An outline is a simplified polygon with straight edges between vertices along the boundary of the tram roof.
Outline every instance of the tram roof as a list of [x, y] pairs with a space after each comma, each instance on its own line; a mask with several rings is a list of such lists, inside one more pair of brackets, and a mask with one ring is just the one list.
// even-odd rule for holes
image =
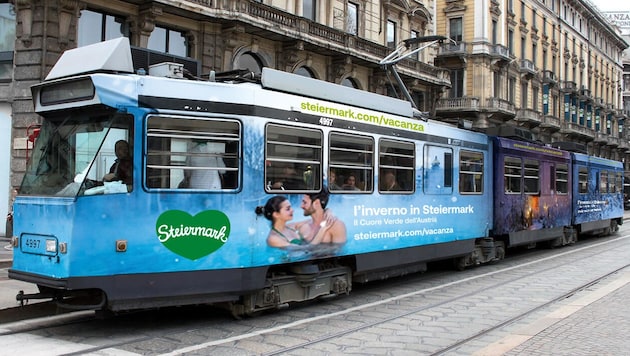
[[111, 40], [97, 43], [88, 46], [80, 47], [65, 51], [47, 76], [45, 80], [50, 80], [82, 74], [97, 72], [103, 72], [134, 73], [133, 62], [129, 40], [126, 36]]
[[285, 92], [344, 104], [354, 106], [366, 108], [410, 118], [414, 116], [413, 106], [407, 101], [389, 97], [378, 94], [324, 81], [264, 67], [262, 73], [261, 84], [263, 88]]
[[[397, 115], [409, 118], [422, 118], [422, 114], [407, 101], [389, 97], [337, 84], [264, 67], [260, 80], [261, 88], [330, 101]], [[134, 73], [134, 68], [129, 39], [123, 37], [65, 51], [47, 76], [46, 81], [84, 74], [100, 72], [125, 73]]]
[[573, 157], [574, 161], [584, 164], [598, 165], [612, 168], [616, 168], [622, 170], [623, 168], [623, 164], [622, 162], [606, 158], [598, 157], [580, 153], [572, 152], [571, 154]]

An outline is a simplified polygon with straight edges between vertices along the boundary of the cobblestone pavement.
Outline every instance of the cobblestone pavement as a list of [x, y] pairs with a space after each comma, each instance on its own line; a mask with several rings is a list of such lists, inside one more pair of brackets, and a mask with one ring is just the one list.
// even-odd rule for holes
[[528, 341], [513, 350], [509, 355], [570, 355], [574, 356], [583, 355], [627, 355], [630, 351], [630, 307], [628, 301], [630, 297], [630, 285], [626, 283], [623, 287], [605, 296], [597, 301], [544, 330]]
[[628, 355], [630, 348], [630, 339], [628, 335], [630, 328], [630, 304], [626, 303], [630, 296], [630, 267], [612, 276], [604, 283], [579, 292], [568, 301], [559, 303], [545, 310], [543, 315], [516, 330], [502, 339], [487, 346], [473, 354], [477, 356], [504, 355], [508, 356], [525, 355], [560, 355], [575, 356], [586, 355], [590, 356], [599, 355]]

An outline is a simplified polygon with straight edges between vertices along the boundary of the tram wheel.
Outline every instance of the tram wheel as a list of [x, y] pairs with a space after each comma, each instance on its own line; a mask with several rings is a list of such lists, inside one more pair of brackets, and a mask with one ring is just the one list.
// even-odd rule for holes
[[611, 233], [615, 233], [619, 231], [619, 226], [616, 220], [612, 220], [611, 223], [611, 228], [610, 226]]
[[465, 270], [466, 266], [467, 266], [466, 261], [467, 263], [467, 256], [461, 256], [463, 257], [456, 258], [455, 257], [454, 262], [456, 270], [461, 271]]
[[498, 261], [503, 260], [505, 257], [505, 248], [502, 246], [497, 246], [496, 249], [496, 259], [494, 260]]

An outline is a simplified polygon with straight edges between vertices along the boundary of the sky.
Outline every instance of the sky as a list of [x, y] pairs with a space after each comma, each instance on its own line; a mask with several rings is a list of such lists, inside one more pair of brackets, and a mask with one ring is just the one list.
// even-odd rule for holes
[[612, 11], [616, 12], [619, 11], [630, 11], [630, 1], [626, 0], [591, 0], [589, 1], [599, 8], [601, 12]]

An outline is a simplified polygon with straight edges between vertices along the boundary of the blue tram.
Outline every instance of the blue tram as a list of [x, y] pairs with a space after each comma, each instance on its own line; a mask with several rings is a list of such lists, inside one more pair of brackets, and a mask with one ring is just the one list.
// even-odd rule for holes
[[[43, 83], [32, 87], [35, 110], [43, 117], [42, 127], [14, 205], [14, 262], [8, 277], [36, 284], [40, 293], [18, 295], [18, 299], [52, 298], [65, 307], [114, 311], [202, 303], [220, 303], [239, 315], [278, 307], [294, 302], [349, 293], [353, 284], [425, 270], [429, 261], [453, 259], [459, 268], [502, 259], [508, 247], [546, 241], [567, 244], [567, 231], [583, 232], [593, 225], [620, 223], [617, 205], [608, 195], [576, 201], [571, 186], [583, 178], [575, 175], [572, 160], [589, 161], [593, 167], [604, 162], [542, 145], [492, 136], [425, 119], [408, 102], [266, 68], [259, 78], [239, 71], [190, 81], [176, 62], [151, 66], [147, 74], [134, 71], [128, 39], [121, 38], [65, 52]], [[572, 205], [584, 205], [586, 201], [609, 201], [601, 214], [587, 219], [571, 214]], [[605, 169], [608, 185], [612, 194], [617, 188], [618, 167]]]
[[573, 164], [571, 174], [574, 182], [572, 194], [572, 210], [571, 231], [572, 235], [585, 234], [596, 234], [607, 235], [617, 231], [623, 220], [623, 166], [621, 162], [587, 155], [583, 153], [571, 152]]
[[[410, 103], [265, 68], [260, 83], [237, 76], [225, 81], [196, 81], [184, 79], [174, 63], [149, 69], [149, 75], [134, 74], [128, 40], [123, 38], [65, 52], [44, 83], [32, 87], [35, 109], [45, 119], [14, 206], [14, 261], [9, 277], [37, 284], [41, 293], [18, 298], [53, 298], [66, 307], [118, 310], [188, 304], [223, 302], [237, 315], [275, 307], [291, 302], [350, 292], [353, 282], [362, 282], [424, 270], [428, 261], [470, 255], [478, 239], [488, 237], [492, 212], [491, 145], [486, 135], [416, 118]], [[330, 222], [342, 227], [334, 235], [314, 243], [278, 247], [268, 244], [275, 225], [254, 212], [274, 196], [286, 197], [295, 213], [287, 223], [294, 227], [309, 226], [302, 238], [311, 239]], [[327, 220], [316, 221], [303, 200], [323, 191], [329, 193], [319, 199]], [[342, 184], [354, 177], [354, 185]], [[95, 61], [85, 61], [85, 52]]]

